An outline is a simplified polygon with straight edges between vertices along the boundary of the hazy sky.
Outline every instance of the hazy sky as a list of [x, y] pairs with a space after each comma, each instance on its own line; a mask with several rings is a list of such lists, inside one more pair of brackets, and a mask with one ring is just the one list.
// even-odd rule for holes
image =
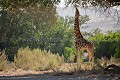
[[64, 7], [64, 3], [65, 4], [64, 0], [61, 0], [60, 4], [57, 6], [62, 7]]
[[[75, 11], [74, 7], [71, 6], [71, 8], [65, 8], [65, 0], [61, 0], [60, 4], [57, 6], [63, 8], [62, 11], [60, 11], [61, 9], [58, 11], [60, 15], [64, 17], [65, 16], [74, 16], [74, 11], [75, 13], [74, 9]], [[96, 17], [101, 17], [99, 16], [103, 14], [99, 14], [99, 12], [95, 12], [95, 10], [85, 9], [79, 8], [80, 12], [80, 15], [88, 15], [93, 18]], [[113, 8], [112, 12], [114, 9], [120, 10], [120, 8], [120, 6], [115, 7], [117, 6], [113, 7], [112, 10]], [[119, 12], [118, 14], [120, 15], [120, 11]], [[113, 15], [113, 14], [112, 13], [112, 15]]]
[[[100, 12], [96, 12], [93, 10], [85, 9], [87, 10], [81, 8], [77, 8], [80, 10], [80, 15], [89, 15], [90, 19], [89, 23], [88, 21], [87, 24], [83, 25], [84, 26], [91, 26], [85, 29], [81, 29], [81, 31], [90, 31], [94, 29], [99, 28], [104, 32], [105, 32], [109, 31], [107, 30], [114, 31], [120, 30], [120, 22], [118, 25], [117, 22], [116, 18], [110, 17], [105, 17], [105, 15], [98, 13]], [[61, 0], [61, 2], [58, 6], [57, 10], [58, 14], [59, 15], [65, 18], [65, 16], [74, 16], [75, 8], [71, 6], [70, 6], [66, 8], [65, 8], [64, 4], [65, 4], [64, 0]], [[117, 10], [120, 10], [120, 5], [118, 8], [117, 6]], [[116, 9], [116, 7], [114, 7], [113, 10], [113, 12], [115, 8]]]

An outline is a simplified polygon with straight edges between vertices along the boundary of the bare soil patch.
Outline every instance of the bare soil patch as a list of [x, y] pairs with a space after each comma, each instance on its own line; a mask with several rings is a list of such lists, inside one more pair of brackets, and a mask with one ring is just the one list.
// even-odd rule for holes
[[7, 80], [12, 79], [10, 80], [20, 79], [24, 80], [25, 78], [25, 80], [30, 79], [34, 80], [43, 79], [50, 80], [48, 79], [53, 80], [58, 80], [56, 79], [61, 80], [59, 79], [66, 80], [71, 80], [69, 79], [74, 80], [82, 80], [80, 79], [85, 80], [91, 79], [90, 80], [96, 79], [99, 80], [120, 80], [120, 75], [119, 73], [117, 74], [110, 73], [104, 74], [102, 69], [98, 71], [92, 70], [79, 70], [77, 71], [73, 70], [73, 66], [76, 66], [76, 64], [65, 64], [61, 66], [61, 70], [63, 70], [65, 71], [61, 71], [57, 72], [53, 70], [43, 71], [39, 71], [25, 70], [19, 69], [15, 70], [13, 69], [4, 71], [0, 71], [0, 80], [4, 80], [3, 79]]

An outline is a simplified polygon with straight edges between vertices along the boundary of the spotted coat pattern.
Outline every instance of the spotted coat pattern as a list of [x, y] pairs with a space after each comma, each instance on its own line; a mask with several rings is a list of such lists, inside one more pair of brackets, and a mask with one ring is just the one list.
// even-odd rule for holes
[[[94, 61], [94, 50], [93, 43], [90, 42], [85, 39], [84, 38], [80, 31], [79, 24], [79, 19], [80, 13], [79, 15], [79, 11], [76, 7], [75, 17], [74, 28], [75, 42], [75, 46], [77, 53], [77, 57], [81, 49], [82, 50], [87, 50], [89, 59], [89, 63], [91, 60]], [[77, 58], [78, 59], [80, 56]]]

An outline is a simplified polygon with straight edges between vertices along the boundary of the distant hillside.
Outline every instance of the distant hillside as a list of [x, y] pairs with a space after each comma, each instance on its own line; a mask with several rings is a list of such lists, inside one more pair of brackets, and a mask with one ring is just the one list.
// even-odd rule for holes
[[[120, 22], [118, 22], [118, 20], [114, 18], [110, 17], [112, 18], [104, 17], [106, 16], [92, 10], [90, 10], [78, 9], [80, 10], [80, 14], [83, 15], [89, 15], [91, 20], [86, 24], [82, 25], [81, 30], [82, 31], [90, 32], [94, 30], [95, 29], [99, 28], [103, 31], [102, 32], [106, 33], [107, 31], [111, 31], [116, 32], [114, 31], [120, 30]], [[65, 16], [74, 16], [75, 9], [72, 7], [65, 8], [59, 7], [57, 9], [58, 15], [59, 15], [65, 18]]]

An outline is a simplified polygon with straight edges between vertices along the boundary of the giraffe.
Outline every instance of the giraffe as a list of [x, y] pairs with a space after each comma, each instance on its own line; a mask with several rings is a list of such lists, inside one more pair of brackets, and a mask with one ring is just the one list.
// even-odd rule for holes
[[90, 42], [85, 39], [84, 38], [80, 31], [79, 24], [79, 19], [80, 13], [79, 15], [79, 10], [76, 8], [75, 16], [74, 19], [75, 17], [74, 28], [75, 42], [75, 46], [77, 53], [77, 63], [81, 60], [79, 59], [80, 57], [80, 50], [86, 50], [88, 54], [89, 62], [92, 60], [93, 63], [94, 59], [94, 50], [93, 43]]

